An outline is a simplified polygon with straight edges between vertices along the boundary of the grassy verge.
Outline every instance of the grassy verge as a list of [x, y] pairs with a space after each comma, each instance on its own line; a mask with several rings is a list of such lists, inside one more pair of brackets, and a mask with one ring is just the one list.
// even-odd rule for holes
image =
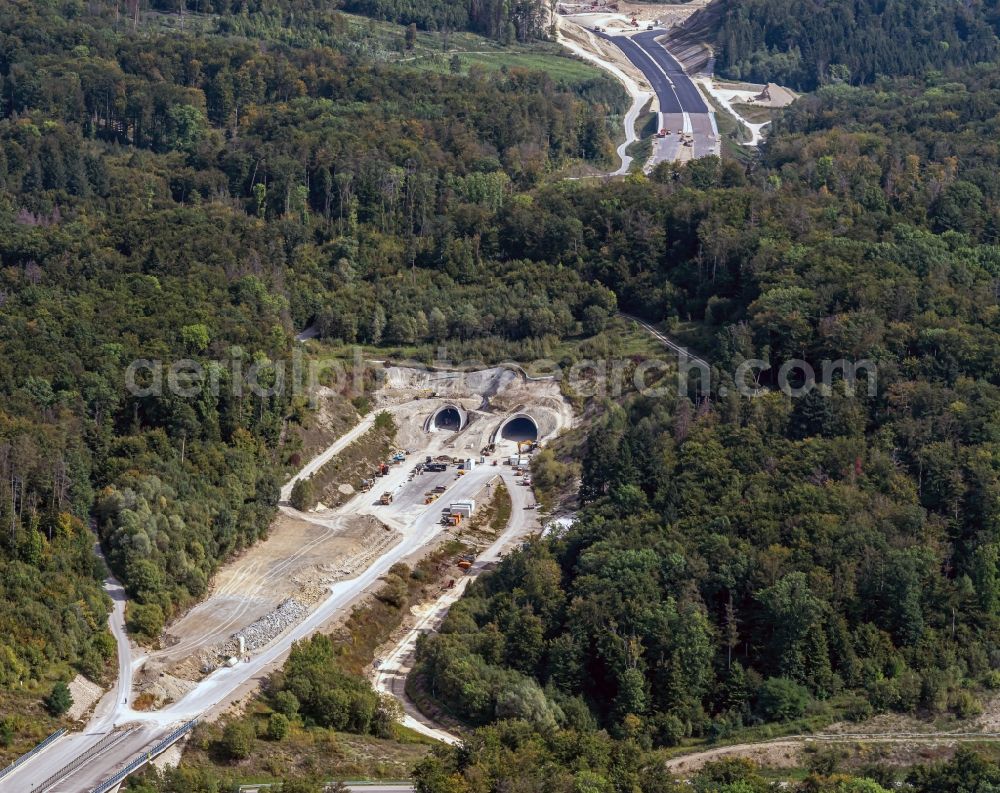
[[657, 131], [657, 124], [658, 114], [650, 111], [652, 103], [652, 98], [637, 117], [634, 127], [634, 131], [637, 139], [627, 147], [626, 153], [633, 158], [630, 168], [630, 172], [641, 172], [643, 167], [652, 154], [653, 138]]
[[490, 502], [478, 510], [460, 535], [464, 539], [467, 534], [475, 543], [491, 542], [503, 532], [509, 522], [512, 510], [512, 504], [510, 494], [502, 480], [494, 489]]
[[[638, 329], [632, 322], [613, 315], [602, 331], [592, 336], [577, 336], [560, 339], [553, 336], [542, 340], [542, 359], [547, 361], [570, 362], [585, 359], [609, 359], [615, 357], [628, 357], [658, 354], [662, 348], [646, 333]], [[409, 345], [380, 346], [350, 345], [313, 340], [309, 343], [311, 351], [318, 358], [338, 359], [349, 365], [358, 357], [365, 360], [383, 360], [403, 365], [409, 362], [424, 365], [438, 365], [437, 354], [440, 345], [432, 343]], [[453, 362], [473, 360], [489, 366], [518, 360], [530, 374], [550, 374], [551, 370], [533, 369], [529, 356], [519, 354], [515, 344], [506, 345], [497, 349], [495, 353], [483, 354], [474, 341], [467, 342], [456, 341], [448, 344], [447, 359]]]
[[551, 45], [539, 44], [532, 48], [525, 44], [524, 49], [507, 48], [494, 52], [488, 50], [433, 52], [405, 59], [401, 62], [417, 69], [442, 73], [467, 74], [473, 67], [489, 71], [518, 68], [536, 71], [543, 71], [558, 84], [571, 87], [584, 82], [605, 77], [605, 72], [587, 63], [562, 54]]
[[0, 764], [0, 770], [23, 754], [29, 751], [55, 730], [69, 725], [51, 716], [42, 705], [41, 696], [50, 689], [55, 680], [38, 683], [30, 680], [29, 686], [22, 690], [5, 690], [0, 695]]
[[777, 109], [765, 107], [757, 104], [735, 103], [733, 105], [734, 110], [747, 121], [753, 124], [764, 123], [772, 121], [778, 111]]
[[745, 127], [725, 108], [709, 95], [705, 95], [707, 100], [714, 111], [721, 141], [721, 152], [723, 158], [733, 159], [743, 162], [749, 162], [753, 157], [753, 151], [740, 143], [748, 139], [749, 134]]
[[[352, 51], [372, 59], [440, 73], [456, 72], [451, 57], [458, 56], [457, 73], [467, 73], [474, 65], [489, 70], [520, 68], [546, 72], [558, 83], [573, 85], [599, 78], [610, 79], [603, 70], [568, 55], [558, 44], [540, 41], [505, 45], [495, 40], [467, 32], [433, 32], [418, 30], [408, 50], [406, 43], [406, 26], [349, 13], [324, 11], [312, 16], [284, 17], [280, 13], [252, 16], [191, 13], [180, 14], [149, 11], [141, 14], [141, 27], [160, 33], [201, 35], [216, 34], [238, 35], [280, 42], [295, 46], [325, 45]], [[122, 30], [129, 25], [123, 21]]]
[[[397, 429], [395, 423], [391, 419], [381, 422], [377, 421], [371, 429], [320, 468], [312, 477], [313, 505], [318, 501], [331, 508], [341, 505], [353, 495], [361, 485], [361, 480], [373, 477], [374, 470], [379, 463], [386, 461], [394, 446], [393, 442]], [[348, 492], [341, 492], [339, 488], [344, 485], [348, 485], [353, 489]]]

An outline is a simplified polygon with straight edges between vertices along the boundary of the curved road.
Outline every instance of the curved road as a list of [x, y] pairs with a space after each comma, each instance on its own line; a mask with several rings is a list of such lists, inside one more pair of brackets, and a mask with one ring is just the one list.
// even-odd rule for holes
[[592, 38], [595, 34], [583, 27], [571, 22], [567, 22], [560, 16], [556, 14], [556, 37], [558, 42], [578, 56], [595, 64], [600, 68], [610, 73], [623, 85], [631, 100], [630, 106], [623, 120], [625, 138], [616, 151], [620, 159], [620, 166], [615, 171], [604, 174], [611, 177], [627, 175], [634, 159], [626, 153], [628, 149], [638, 138], [634, 127], [643, 108], [652, 96], [651, 92], [641, 89], [637, 82], [616, 65], [600, 57], [563, 34], [562, 25], [571, 25], [578, 30], [579, 36]]
[[390, 651], [373, 674], [373, 684], [377, 691], [393, 696], [402, 706], [404, 713], [403, 724], [421, 734], [454, 745], [461, 741], [460, 737], [438, 726], [421, 713], [405, 693], [405, 682], [414, 662], [417, 642], [420, 636], [438, 630], [450, 608], [463, 594], [468, 585], [499, 560], [505, 550], [539, 529], [536, 511], [527, 509], [534, 501], [529, 488], [519, 483], [519, 479], [510, 468], [498, 469], [511, 498], [511, 516], [504, 531], [491, 545], [478, 556], [474, 564], [453, 588], [445, 591], [430, 608]]
[[677, 111], [699, 114], [709, 113], [709, 109], [697, 87], [688, 76], [679, 62], [656, 40], [664, 32], [657, 30], [635, 34], [631, 40], [643, 50], [656, 64], [670, 82], [677, 100]]

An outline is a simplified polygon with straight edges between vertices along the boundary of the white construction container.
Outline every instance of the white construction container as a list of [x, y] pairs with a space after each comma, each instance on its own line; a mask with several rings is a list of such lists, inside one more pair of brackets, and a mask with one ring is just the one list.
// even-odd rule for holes
[[475, 508], [475, 504], [474, 500], [464, 500], [462, 501], [453, 502], [450, 507], [450, 513], [453, 515], [459, 515], [468, 518], [473, 514]]

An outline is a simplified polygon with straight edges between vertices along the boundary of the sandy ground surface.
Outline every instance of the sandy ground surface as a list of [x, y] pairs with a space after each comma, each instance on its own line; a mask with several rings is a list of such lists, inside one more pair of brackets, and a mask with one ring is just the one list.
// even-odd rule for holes
[[[277, 622], [269, 634], [276, 639], [328, 593], [331, 584], [352, 578], [400, 540], [409, 523], [424, 506], [426, 489], [454, 481], [455, 471], [423, 475], [416, 482], [409, 480], [398, 486], [394, 505], [383, 510], [377, 500], [386, 479], [367, 494], [358, 494], [351, 509], [325, 509], [322, 504], [304, 514], [283, 503], [267, 538], [218, 571], [206, 598], [166, 629], [161, 648], [151, 652], [143, 661], [134, 681], [138, 693], [146, 694], [147, 706], [177, 701], [194, 688], [194, 684], [236, 652], [235, 634]], [[426, 455], [477, 459], [508, 415], [523, 414], [533, 417], [542, 436], [555, 435], [573, 419], [555, 380], [528, 380], [513, 370], [497, 368], [463, 374], [392, 367], [385, 370], [383, 387], [376, 393], [376, 410], [388, 409], [398, 423], [397, 445], [415, 452], [400, 468], [409, 469]], [[461, 406], [468, 424], [459, 432], [437, 431], [429, 425], [434, 414], [445, 405]], [[329, 450], [341, 450], [367, 430], [374, 418], [375, 411], [302, 468], [299, 475], [317, 470], [316, 460], [330, 460]], [[515, 444], [499, 440], [498, 453], [515, 453]], [[297, 609], [294, 621], [285, 617], [290, 599]], [[290, 492], [290, 482], [281, 489], [285, 499]]]
[[845, 752], [845, 759], [848, 765], [871, 760], [876, 754], [879, 761], [893, 766], [908, 767], [915, 763], [946, 758], [960, 743], [1000, 739], [1000, 697], [994, 697], [984, 703], [984, 711], [979, 717], [956, 723], [953, 728], [942, 730], [927, 722], [906, 714], [890, 713], [879, 714], [861, 723], [835, 722], [814, 735], [795, 735], [768, 741], [721, 746], [676, 757], [666, 763], [668, 770], [679, 774], [694, 773], [708, 762], [728, 757], [739, 757], [749, 759], [764, 767], [780, 769], [803, 766], [803, 752], [809, 747], [835, 744]]
[[97, 702], [105, 692], [100, 686], [81, 675], [77, 675], [68, 685], [74, 703], [67, 712], [67, 717], [73, 721], [81, 719]]
[[[696, 0], [688, 4], [582, 3], [558, 3], [556, 20], [557, 40], [567, 49], [605, 69], [623, 84], [632, 101], [625, 124], [626, 140], [617, 148], [622, 166], [610, 175], [620, 175], [628, 172], [631, 158], [626, 158], [625, 151], [635, 140], [634, 123], [645, 103], [653, 98], [652, 111], [658, 111], [657, 102], [647, 80], [620, 50], [591, 33], [598, 28], [611, 35], [630, 34], [654, 28], [668, 32], [682, 24], [695, 12], [707, 5], [707, 0]], [[660, 162], [679, 162], [705, 156], [720, 154], [719, 134], [711, 113], [705, 118], [684, 115], [661, 116], [661, 126], [675, 132], [665, 138], [654, 138], [652, 154], [643, 169], [648, 173]], [[765, 86], [735, 85], [717, 82], [707, 75], [694, 80], [703, 94], [711, 97], [745, 129], [748, 139], [743, 145], [755, 147], [763, 140], [765, 127], [771, 122], [757, 123], [749, 121], [733, 106], [755, 98]], [[684, 147], [676, 133], [679, 129], [694, 135], [694, 147]]]
[[684, 756], [667, 761], [666, 768], [672, 773], [682, 775], [696, 772], [709, 762], [731, 757], [747, 758], [763, 768], [793, 768], [801, 765], [800, 755], [804, 747], [804, 742], [800, 740], [790, 740], [763, 744], [742, 744], [716, 748], [706, 751]]
[[346, 578], [370, 562], [369, 554], [384, 549], [395, 534], [368, 516], [345, 516], [325, 527], [304, 519], [290, 510], [279, 514], [267, 540], [256, 545], [219, 571], [207, 598], [170, 626], [164, 637], [164, 648], [150, 654], [144, 667], [190, 679], [200, 678], [200, 664], [216, 660], [209, 657], [213, 647], [223, 642], [238, 629], [263, 617], [292, 596], [307, 603], [319, 601], [329, 583]]
[[[682, 24], [694, 13], [707, 5], [710, 0], [693, 0], [689, 3], [673, 4], [639, 3], [619, 2], [599, 4], [593, 3], [558, 3], [558, 11], [573, 21], [588, 27], [595, 25], [611, 28], [610, 32], [644, 29], [648, 23], [667, 28]], [[638, 27], [630, 25], [633, 18], [637, 21]]]
[[[593, 6], [560, 4], [556, 22], [556, 36], [559, 43], [577, 55], [603, 68], [622, 83], [632, 102], [624, 120], [625, 139], [616, 149], [622, 164], [608, 176], [619, 176], [628, 172], [633, 160], [624, 152], [636, 140], [635, 123], [644, 106], [651, 100], [650, 111], [660, 112], [659, 101], [649, 81], [620, 48], [594, 34], [595, 27], [610, 35], [623, 34], [628, 35], [654, 27], [663, 31], [682, 22], [703, 4], [693, 3], [685, 6], [663, 5], [635, 5], [634, 10], [636, 25], [632, 24], [632, 12], [626, 4], [615, 4], [597, 8]], [[659, 125], [673, 133], [663, 138], [653, 137], [651, 154], [642, 169], [648, 173], [661, 162], [682, 162], [701, 157], [720, 154], [719, 136], [712, 114], [669, 113], [660, 115]], [[684, 146], [680, 136], [681, 131], [693, 135], [693, 146]]]

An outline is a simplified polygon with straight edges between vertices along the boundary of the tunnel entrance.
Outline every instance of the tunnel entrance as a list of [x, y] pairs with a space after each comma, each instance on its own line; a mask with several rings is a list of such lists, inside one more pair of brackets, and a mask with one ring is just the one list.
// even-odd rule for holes
[[536, 441], [538, 438], [538, 429], [534, 420], [526, 416], [516, 416], [503, 425], [500, 435], [502, 439], [516, 442], [521, 441]]
[[456, 432], [461, 429], [462, 420], [459, 412], [455, 407], [447, 406], [437, 412], [434, 419], [434, 427], [438, 429]]

